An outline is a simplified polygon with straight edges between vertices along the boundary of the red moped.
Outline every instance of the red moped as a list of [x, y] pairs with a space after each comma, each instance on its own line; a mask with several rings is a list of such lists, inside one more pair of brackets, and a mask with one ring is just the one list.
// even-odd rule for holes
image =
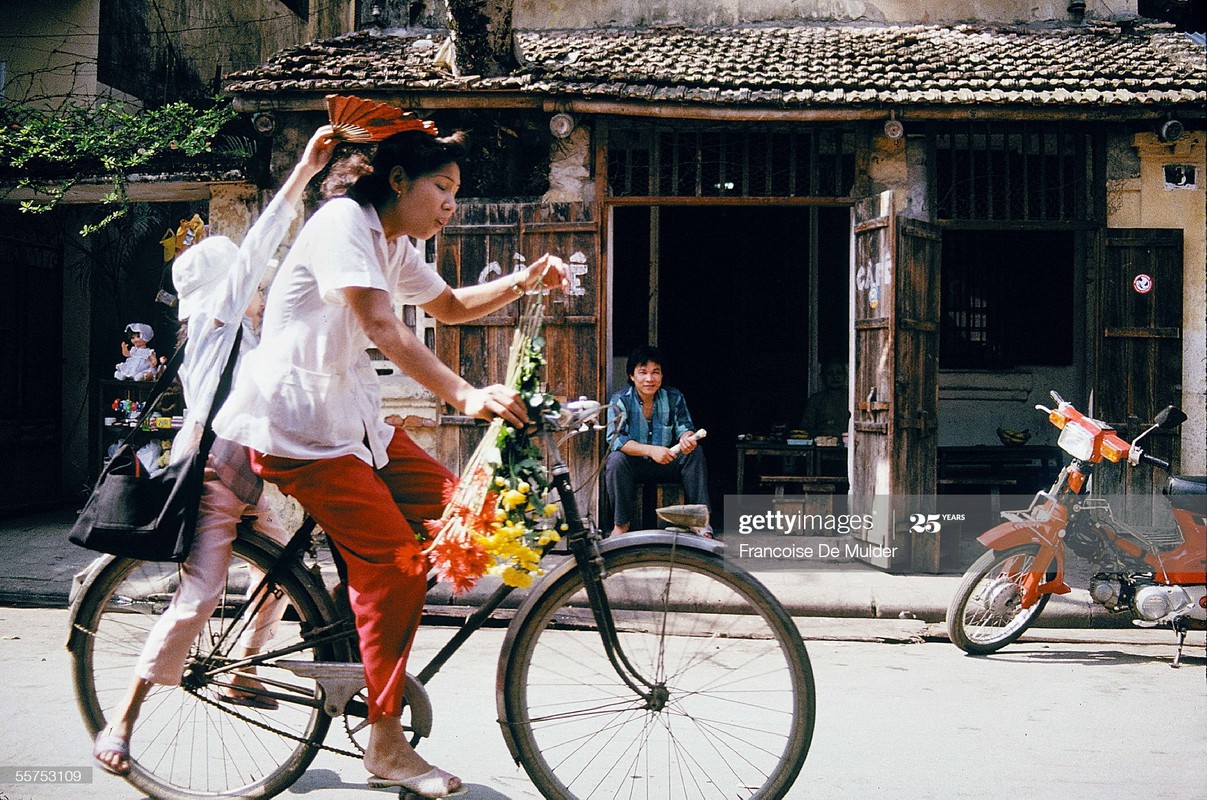
[[1143, 451], [1141, 441], [1156, 429], [1172, 430], [1186, 420], [1186, 414], [1171, 405], [1162, 411], [1142, 434], [1128, 444], [1107, 424], [1083, 414], [1053, 391], [1056, 408], [1037, 406], [1061, 432], [1057, 443], [1071, 458], [1049, 490], [1039, 492], [1026, 510], [1003, 512], [1004, 521], [977, 538], [989, 549], [967, 570], [947, 611], [946, 622], [950, 641], [970, 654], [989, 654], [1016, 640], [1037, 618], [1052, 595], [1072, 591], [1065, 581], [1066, 547], [1092, 563], [1099, 571], [1090, 579], [1089, 592], [1092, 600], [1114, 613], [1129, 613], [1137, 625], [1169, 624], [1179, 636], [1175, 667], [1180, 663], [1187, 629], [1207, 629], [1207, 477], [1172, 475], [1163, 490], [1172, 508], [1174, 525], [1166, 529], [1136, 528], [1113, 515], [1110, 501], [1093, 495], [1091, 477], [1104, 462], [1149, 465], [1169, 471], [1169, 462]]

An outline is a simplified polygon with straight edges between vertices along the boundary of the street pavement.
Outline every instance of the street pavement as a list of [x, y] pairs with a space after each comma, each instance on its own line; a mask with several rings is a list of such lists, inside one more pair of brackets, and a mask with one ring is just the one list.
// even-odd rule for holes
[[[788, 800], [864, 800], [868, 798], [978, 798], [1134, 796], [1197, 800], [1207, 795], [1207, 695], [1204, 689], [1207, 653], [1200, 633], [1180, 669], [1169, 668], [1173, 652], [1167, 632], [1146, 630], [1038, 630], [992, 657], [970, 658], [949, 644], [916, 636], [924, 624], [914, 619], [799, 619], [815, 674], [818, 712], [812, 749]], [[16, 767], [89, 767], [91, 748], [75, 705], [65, 640], [68, 613], [61, 609], [0, 607], [0, 696], [9, 722], [0, 727], [0, 797], [9, 800], [137, 800], [145, 796], [121, 780], [93, 770], [88, 786], [9, 784]], [[496, 722], [495, 669], [504, 630], [480, 630], [428, 685], [435, 712], [434, 734], [419, 747], [427, 759], [461, 774], [470, 789], [464, 800], [541, 800], [523, 771], [511, 761]], [[282, 798], [353, 800], [396, 796], [367, 788], [359, 761], [325, 752]], [[452, 631], [446, 627], [423, 628], [414, 657], [429, 656]], [[337, 722], [327, 743], [346, 747]]]
[[[755, 575], [773, 592], [794, 616], [881, 619], [913, 619], [930, 626], [922, 626], [928, 636], [945, 636], [941, 623], [960, 579], [960, 574], [906, 575], [889, 574], [850, 558], [840, 557], [802, 561], [787, 569], [758, 570]], [[0, 521], [0, 606], [61, 608], [66, 607], [73, 577], [93, 560], [95, 554], [67, 542], [67, 535], [75, 515], [71, 509], [61, 509]], [[1126, 615], [1112, 615], [1091, 601], [1085, 587], [1087, 583], [1075, 559], [1071, 557], [1069, 582], [1075, 589], [1068, 595], [1054, 597], [1035, 624], [1039, 627], [1070, 628], [1131, 627]], [[491, 581], [483, 581], [479, 589], [456, 599], [446, 587], [438, 586], [429, 594], [428, 603], [434, 609], [472, 606], [493, 588]], [[797, 542], [819, 549], [842, 541], [822, 538], [797, 538]]]
[[[890, 575], [858, 563], [836, 562], [817, 569], [760, 572], [759, 577], [790, 608], [807, 643], [816, 678], [818, 715], [813, 745], [802, 774], [787, 798], [968, 798], [1059, 797], [1133, 794], [1174, 799], [1207, 797], [1207, 690], [1207, 645], [1201, 632], [1189, 636], [1184, 667], [1171, 670], [1175, 639], [1169, 630], [1103, 627], [1086, 597], [1055, 598], [1040, 619], [1051, 627], [1033, 627], [1021, 641], [988, 658], [969, 658], [947, 642], [941, 621], [959, 575]], [[134, 800], [144, 795], [124, 782], [93, 769], [88, 787], [12, 783], [15, 768], [91, 766], [90, 745], [77, 709], [66, 649], [67, 613], [64, 608], [72, 578], [93, 556], [65, 541], [72, 514], [61, 510], [0, 523], [0, 694], [9, 722], [0, 727], [0, 800], [51, 800], [57, 798]], [[434, 735], [420, 746], [428, 760], [458, 772], [470, 788], [465, 800], [541, 800], [525, 773], [512, 762], [496, 723], [495, 672], [503, 629], [482, 629], [428, 685], [435, 712]], [[390, 796], [368, 788], [360, 761], [324, 752], [285, 796], [338, 800]], [[476, 595], [455, 599], [439, 588], [429, 598], [429, 618], [454, 620], [474, 604]], [[436, 625], [421, 629], [414, 658], [432, 654], [451, 633], [452, 627]], [[348, 747], [338, 721], [327, 739], [332, 746]]]

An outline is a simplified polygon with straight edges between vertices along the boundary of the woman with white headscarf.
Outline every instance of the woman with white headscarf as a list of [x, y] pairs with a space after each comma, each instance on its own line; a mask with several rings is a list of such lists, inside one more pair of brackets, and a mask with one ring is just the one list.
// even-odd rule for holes
[[[298, 164], [238, 247], [228, 237], [211, 236], [186, 250], [173, 264], [173, 282], [179, 296], [179, 317], [187, 326], [186, 352], [180, 370], [187, 408], [186, 418], [171, 452], [175, 462], [197, 448], [222, 370], [241, 328], [240, 355], [255, 347], [255, 331], [264, 304], [258, 290], [274, 254], [291, 226], [305, 187], [329, 162], [336, 143], [329, 126], [323, 126], [312, 136]], [[141, 707], [153, 685], [179, 685], [190, 647], [214, 609], [226, 579], [238, 522], [244, 517], [253, 517], [256, 531], [283, 543], [288, 537], [261, 494], [262, 482], [251, 472], [246, 449], [218, 438], [210, 450], [193, 546], [181, 569], [180, 585], [169, 606], [153, 628], [145, 644], [127, 695], [109, 726], [97, 735], [92, 755], [101, 769], [120, 776], [130, 771], [130, 738]], [[240, 642], [246, 654], [254, 652], [270, 640], [284, 604], [268, 602]], [[259, 708], [272, 708], [276, 701], [255, 692], [262, 688], [252, 675], [236, 674], [223, 700]]]

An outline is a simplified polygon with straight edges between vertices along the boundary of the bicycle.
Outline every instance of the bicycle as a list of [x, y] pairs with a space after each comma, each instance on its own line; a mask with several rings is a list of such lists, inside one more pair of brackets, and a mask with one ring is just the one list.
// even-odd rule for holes
[[[537, 424], [550, 452], [552, 484], [561, 503], [568, 557], [548, 570], [523, 599], [508, 627], [498, 665], [498, 714], [508, 750], [544, 796], [560, 800], [628, 796], [770, 800], [783, 797], [800, 772], [811, 742], [815, 715], [814, 681], [805, 645], [785, 608], [752, 575], [724, 558], [721, 542], [677, 531], [642, 531], [606, 540], [581, 514], [554, 433], [599, 429], [600, 403], [579, 400]], [[130, 782], [154, 797], [170, 800], [272, 797], [294, 783], [322, 748], [357, 758], [361, 754], [323, 744], [333, 718], [342, 717], [356, 747], [367, 710], [351, 612], [328, 591], [316, 562], [313, 521], [307, 520], [283, 547], [245, 530], [236, 539], [228, 581], [217, 609], [193, 648], [181, 686], [157, 686], [145, 702], [132, 741]], [[78, 578], [71, 602], [69, 642], [79, 707], [92, 736], [106, 725], [106, 713], [121, 699], [146, 634], [173, 594], [178, 566], [104, 556]], [[501, 585], [415, 676], [407, 675], [404, 723], [414, 744], [430, 734], [434, 712], [423, 687], [469, 637], [492, 617], [514, 589]], [[237, 641], [269, 591], [284, 597], [291, 608], [272, 641], [258, 652], [235, 658]], [[263, 708], [235, 705], [220, 698], [236, 674], [255, 675]]]

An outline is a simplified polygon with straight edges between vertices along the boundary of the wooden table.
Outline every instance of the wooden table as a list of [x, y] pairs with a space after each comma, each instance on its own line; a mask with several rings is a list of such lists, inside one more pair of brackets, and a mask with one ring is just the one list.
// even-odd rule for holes
[[[846, 464], [847, 458], [847, 448], [840, 446], [790, 445], [781, 440], [742, 440], [737, 442], [736, 450], [737, 454], [736, 483], [737, 493], [742, 494], [745, 490], [746, 468], [747, 459], [754, 457], [771, 456], [783, 458], [789, 457], [797, 459], [798, 472], [805, 477], [829, 476], [845, 480], [847, 476]], [[781, 475], [787, 470], [779, 469], [774, 474]], [[763, 471], [759, 474], [771, 474]]]
[[994, 491], [1012, 489], [1019, 493], [1030, 494], [1048, 486], [1063, 467], [1063, 452], [1057, 447], [1036, 445], [1012, 447], [987, 445], [978, 446], [938, 447], [937, 483], [953, 493], [961, 493], [962, 489], [982, 487]]

